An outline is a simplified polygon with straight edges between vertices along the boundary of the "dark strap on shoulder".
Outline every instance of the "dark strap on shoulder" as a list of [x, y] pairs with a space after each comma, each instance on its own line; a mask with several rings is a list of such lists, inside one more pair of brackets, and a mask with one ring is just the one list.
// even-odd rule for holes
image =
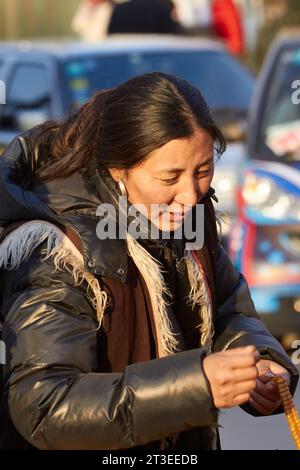
[[65, 234], [72, 242], [76, 247], [81, 254], [82, 256], [83, 254], [83, 248], [81, 239], [79, 235], [76, 231], [69, 227], [60, 227], [61, 229]]

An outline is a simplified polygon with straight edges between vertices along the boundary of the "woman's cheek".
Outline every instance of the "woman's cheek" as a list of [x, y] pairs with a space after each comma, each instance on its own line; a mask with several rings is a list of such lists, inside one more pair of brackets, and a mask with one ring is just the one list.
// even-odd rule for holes
[[200, 188], [201, 194], [205, 194], [209, 189], [213, 178], [213, 172], [212, 174], [207, 177], [207, 178], [200, 180]]
[[161, 183], [154, 182], [150, 185], [151, 189], [151, 192], [149, 193], [148, 200], [149, 204], [171, 204], [174, 198], [175, 194], [175, 187], [173, 186], [169, 186], [161, 184]]
[[173, 202], [176, 195], [176, 191], [175, 187], [169, 187], [163, 186], [165, 187], [161, 187], [157, 192], [158, 205], [159, 204], [164, 204], [171, 205]]

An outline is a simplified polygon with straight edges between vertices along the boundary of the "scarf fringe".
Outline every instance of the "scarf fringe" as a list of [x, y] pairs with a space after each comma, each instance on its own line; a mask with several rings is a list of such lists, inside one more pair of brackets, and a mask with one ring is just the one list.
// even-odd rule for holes
[[172, 298], [170, 291], [166, 287], [162, 273], [162, 266], [157, 260], [148, 253], [146, 249], [139, 244], [137, 240], [127, 233], [127, 246], [129, 254], [132, 258], [138, 270], [141, 274], [146, 282], [151, 300], [153, 310], [153, 314], [156, 318], [159, 354], [160, 357], [166, 356], [172, 354], [177, 351], [178, 342], [172, 331], [170, 319], [169, 320], [167, 309], [168, 304], [166, 300], [167, 297]]
[[47, 247], [43, 252], [44, 256], [41, 261], [52, 258], [56, 269], [69, 271], [76, 287], [86, 281], [87, 287], [87, 296], [91, 302], [95, 310], [99, 324], [98, 329], [101, 326], [107, 301], [107, 293], [101, 290], [97, 279], [90, 273], [84, 270], [84, 259], [82, 255], [68, 237], [55, 225], [44, 221], [31, 221], [25, 223], [10, 233], [3, 241], [0, 245], [0, 267], [9, 270], [18, 269], [21, 264], [29, 259], [35, 249], [47, 239]]
[[[151, 299], [153, 314], [158, 317], [155, 322], [158, 326], [157, 330], [159, 355], [160, 357], [173, 354], [177, 349], [177, 342], [172, 332], [167, 310], [167, 301], [163, 298], [171, 295], [164, 282], [161, 264], [144, 249], [134, 238], [127, 234], [127, 246], [129, 254], [132, 258], [138, 270], [145, 280]], [[213, 331], [212, 312], [212, 305], [210, 293], [202, 267], [196, 260], [192, 252], [186, 250], [185, 257], [190, 285], [189, 301], [194, 309], [197, 304], [200, 308], [200, 319], [199, 326], [201, 334], [201, 343], [207, 353], [211, 353]], [[177, 441], [181, 433], [175, 431], [161, 440], [160, 450], [168, 450], [174, 448]]]
[[209, 288], [200, 262], [197, 262], [195, 258], [197, 255], [190, 251], [186, 251], [185, 254], [186, 263], [190, 285], [190, 289], [188, 301], [191, 303], [193, 310], [197, 304], [200, 308], [199, 315], [201, 319], [199, 326], [201, 334], [201, 343], [208, 353], [211, 353], [212, 339], [214, 332], [212, 314], [212, 305]]

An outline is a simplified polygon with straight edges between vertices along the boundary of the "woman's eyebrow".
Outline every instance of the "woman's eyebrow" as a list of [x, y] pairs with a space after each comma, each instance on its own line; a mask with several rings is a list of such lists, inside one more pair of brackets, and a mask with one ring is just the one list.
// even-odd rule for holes
[[175, 168], [169, 168], [161, 169], [159, 173], [179, 173], [184, 171], [186, 169], [178, 167], [173, 167]]
[[[172, 167], [174, 168], [170, 168], [160, 169], [159, 173], [180, 173], [186, 170], [184, 169], [186, 168], [176, 167]], [[213, 161], [213, 160], [211, 156], [209, 156], [196, 167], [199, 168], [203, 166], [210, 165]]]

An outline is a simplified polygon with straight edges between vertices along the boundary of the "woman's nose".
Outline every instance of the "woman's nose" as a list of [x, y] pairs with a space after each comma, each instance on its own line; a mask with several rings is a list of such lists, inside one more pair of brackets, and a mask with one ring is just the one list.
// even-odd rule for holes
[[200, 190], [198, 182], [198, 180], [196, 184], [194, 181], [189, 181], [182, 185], [182, 186], [176, 197], [176, 201], [182, 205], [192, 205], [192, 206], [196, 205], [200, 198], [201, 194], [200, 195]]

